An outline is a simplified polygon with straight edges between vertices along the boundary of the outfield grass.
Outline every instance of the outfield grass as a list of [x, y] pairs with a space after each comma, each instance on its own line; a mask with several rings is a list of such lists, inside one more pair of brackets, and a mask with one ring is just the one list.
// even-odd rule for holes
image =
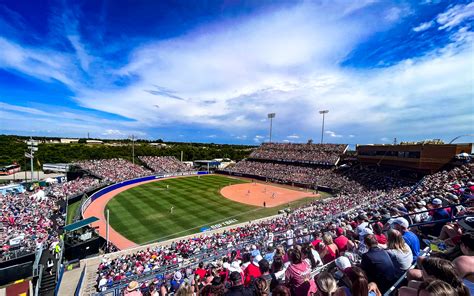
[[73, 222], [74, 217], [78, 207], [80, 206], [81, 202], [81, 200], [79, 200], [73, 203], [68, 205], [67, 214], [66, 225], [67, 225]]
[[[239, 223], [277, 214], [278, 210], [288, 206], [284, 205], [279, 207], [269, 208], [257, 207], [234, 202], [223, 197], [219, 192], [222, 187], [234, 184], [246, 183], [246, 181], [215, 175], [207, 176], [170, 179], [145, 184], [132, 188], [121, 193], [108, 202], [106, 209], [110, 209], [110, 223], [113, 228], [129, 239], [140, 244], [148, 242], [173, 238], [199, 232], [201, 227], [214, 225], [232, 218], [237, 219]], [[293, 207], [313, 200], [313, 198], [305, 198], [291, 203]], [[173, 214], [170, 213], [170, 207], [174, 206]], [[169, 184], [169, 191], [165, 188]]]

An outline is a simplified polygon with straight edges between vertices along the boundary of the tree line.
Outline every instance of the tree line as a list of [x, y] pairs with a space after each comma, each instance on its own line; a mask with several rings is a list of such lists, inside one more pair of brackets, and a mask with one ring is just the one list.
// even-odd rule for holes
[[[44, 143], [38, 145], [38, 151], [35, 155], [35, 166], [39, 160], [40, 164], [49, 163], [69, 163], [81, 160], [96, 159], [121, 158], [132, 161], [132, 143], [128, 140], [117, 141], [114, 146], [104, 144], [98, 145], [91, 145], [82, 143], [72, 144]], [[217, 158], [227, 158], [238, 161], [248, 156], [255, 146], [238, 145], [195, 143], [180, 143], [174, 142], [166, 143], [167, 147], [157, 147], [153, 146], [147, 141], [136, 141], [134, 147], [136, 157], [141, 156], [174, 156], [179, 159], [183, 150], [183, 161], [206, 160]], [[23, 169], [30, 169], [29, 160], [25, 158], [25, 152], [27, 152], [27, 144], [24, 142], [28, 137], [0, 135], [0, 167], [14, 163], [19, 163]], [[164, 143], [161, 141], [154, 141], [160, 143]]]

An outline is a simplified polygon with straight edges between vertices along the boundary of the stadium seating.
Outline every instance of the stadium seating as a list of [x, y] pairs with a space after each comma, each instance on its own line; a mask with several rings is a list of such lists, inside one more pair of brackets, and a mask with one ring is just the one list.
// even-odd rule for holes
[[144, 163], [156, 173], [170, 173], [183, 172], [190, 171], [190, 168], [185, 165], [173, 156], [160, 156], [162, 157], [154, 156], [139, 156], [139, 159]]
[[142, 176], [151, 175], [152, 172], [142, 167], [143, 166], [136, 165], [126, 160], [120, 158], [110, 159], [93, 160], [81, 161], [74, 164], [88, 171], [94, 175], [101, 178], [105, 181], [115, 183], [130, 179], [137, 178]]
[[47, 248], [59, 240], [58, 236], [61, 232], [61, 228], [65, 223], [65, 219], [64, 215], [66, 207], [66, 200], [71, 197], [79, 195], [101, 186], [102, 184], [100, 180], [90, 177], [84, 177], [69, 181], [60, 183], [53, 183], [46, 187], [39, 187], [30, 192], [26, 191], [22, 193], [16, 192], [11, 192], [4, 195], [0, 194], [0, 244], [2, 248], [0, 251], [0, 261], [5, 261], [16, 258], [16, 257], [34, 252], [36, 248]]
[[248, 160], [243, 160], [225, 171], [235, 174], [242, 174], [246, 176], [250, 176], [266, 178], [271, 181], [290, 184], [292, 183], [304, 185], [311, 187], [320, 186], [338, 190], [347, 193], [358, 193], [367, 190], [380, 190], [413, 185], [413, 181], [394, 178], [378, 172], [372, 169], [368, 170], [360, 167], [352, 169], [348, 171], [341, 171], [331, 168], [326, 168], [298, 165], [256, 161]]
[[[115, 288], [126, 291], [133, 291], [137, 295], [158, 292], [180, 294], [192, 290], [204, 294], [233, 295], [232, 291], [246, 289], [248, 293], [258, 295], [272, 292], [278, 295], [288, 289], [295, 295], [304, 295], [317, 289], [324, 290], [323, 284], [332, 283], [349, 292], [351, 281], [363, 279], [367, 285], [360, 288], [385, 291], [406, 273], [407, 268], [420, 254], [420, 245], [425, 245], [422, 239], [435, 237], [447, 245], [456, 245], [462, 235], [466, 245], [463, 251], [471, 255], [474, 249], [467, 219], [474, 211], [474, 200], [473, 165], [469, 164], [427, 176], [412, 187], [406, 187], [405, 181], [364, 170], [360, 170], [344, 175], [353, 182], [361, 181], [356, 191], [348, 190], [331, 199], [316, 202], [286, 214], [212, 234], [199, 236], [192, 239], [177, 240], [170, 245], [150, 248], [128, 255], [110, 254], [103, 258], [98, 268], [97, 288], [102, 291]], [[458, 218], [467, 227], [460, 227], [447, 221]], [[383, 263], [380, 267], [372, 261], [381, 258]]]
[[310, 144], [274, 143], [264, 143], [251, 153], [249, 157], [251, 159], [258, 159], [305, 163], [325, 165], [335, 165], [340, 155], [344, 153], [347, 148], [347, 145], [341, 144]]

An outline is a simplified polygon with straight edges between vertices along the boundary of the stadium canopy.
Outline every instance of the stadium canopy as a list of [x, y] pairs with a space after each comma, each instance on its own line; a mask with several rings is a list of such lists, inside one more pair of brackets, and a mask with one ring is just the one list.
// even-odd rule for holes
[[66, 231], [73, 231], [84, 227], [94, 222], [99, 220], [98, 218], [94, 216], [95, 217], [90, 217], [80, 221], [66, 225], [63, 229]]

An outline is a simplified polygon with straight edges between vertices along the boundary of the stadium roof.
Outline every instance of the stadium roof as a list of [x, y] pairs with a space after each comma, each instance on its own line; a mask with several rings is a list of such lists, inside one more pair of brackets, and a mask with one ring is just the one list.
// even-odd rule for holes
[[99, 220], [98, 218], [94, 216], [95, 217], [90, 217], [86, 219], [70, 224], [65, 226], [64, 229], [66, 231], [73, 231], [84, 227], [94, 222]]

